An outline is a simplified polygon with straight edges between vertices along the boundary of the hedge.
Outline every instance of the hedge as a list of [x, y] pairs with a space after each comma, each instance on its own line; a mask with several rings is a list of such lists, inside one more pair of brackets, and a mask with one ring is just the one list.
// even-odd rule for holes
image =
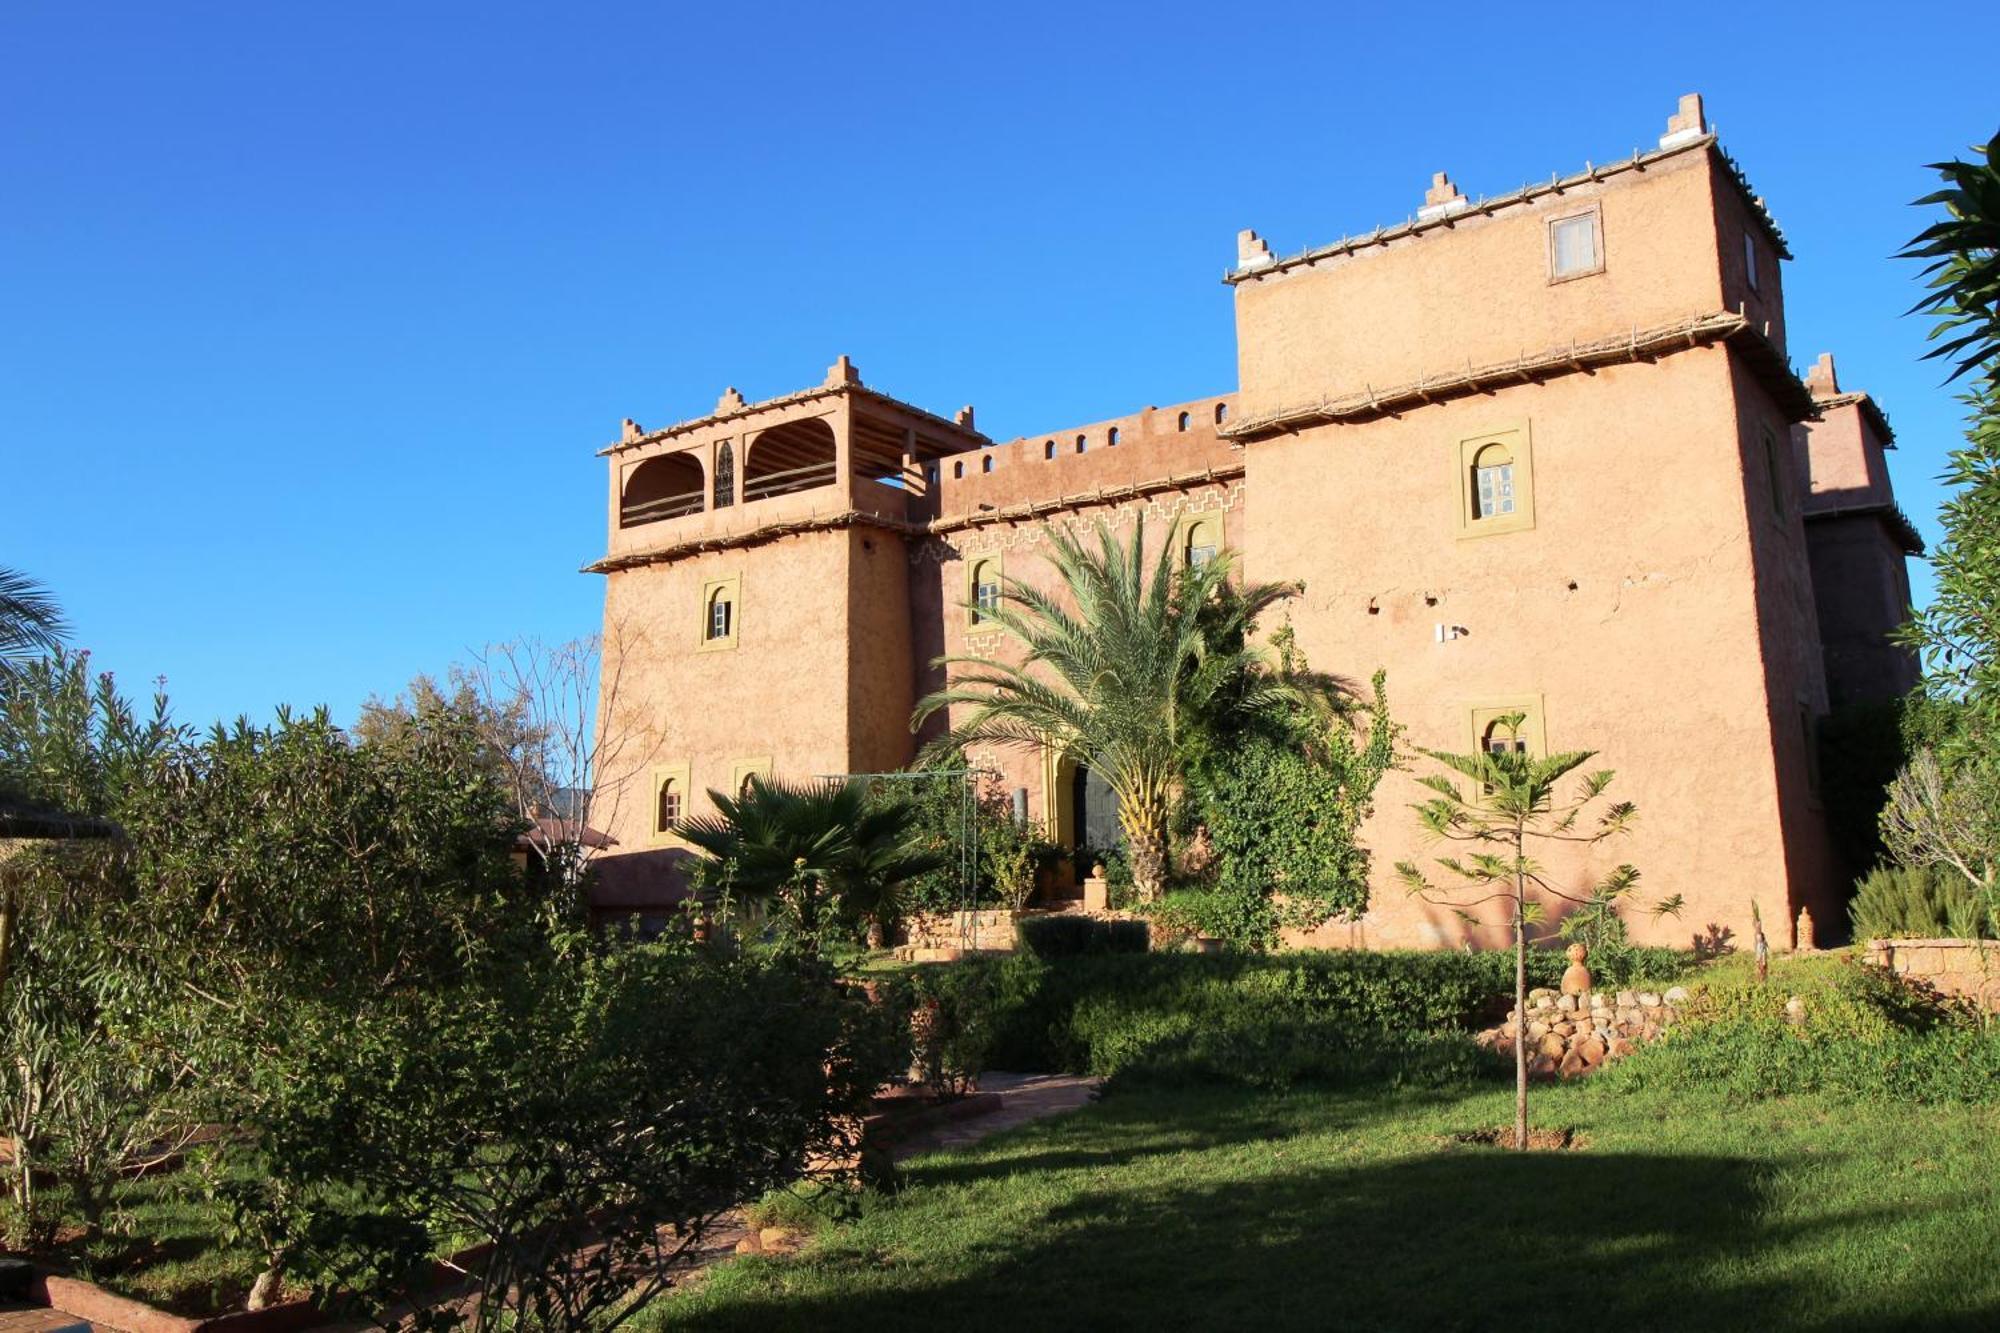
[[[962, 965], [988, 969], [993, 1009], [989, 1063], [993, 1068], [1158, 1077], [1181, 1081], [1209, 1078], [1270, 1084], [1422, 1069], [1454, 1075], [1472, 1068], [1467, 1030], [1504, 1014], [1513, 990], [1513, 957], [1509, 951], [1459, 952], [1298, 951], [1275, 955], [1150, 953], [1086, 955], [1046, 959], [1029, 954]], [[1599, 976], [1600, 985], [1622, 985], [1642, 962], [1671, 972], [1680, 960], [1667, 951], [1641, 952], [1615, 976]], [[1565, 964], [1553, 951], [1530, 954], [1530, 985], [1555, 985]]]

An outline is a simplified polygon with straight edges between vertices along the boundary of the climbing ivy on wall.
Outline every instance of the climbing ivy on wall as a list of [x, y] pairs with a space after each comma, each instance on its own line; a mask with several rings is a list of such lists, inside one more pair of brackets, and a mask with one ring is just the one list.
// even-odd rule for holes
[[1206, 827], [1215, 858], [1200, 883], [1170, 896], [1163, 910], [1164, 924], [1220, 937], [1244, 948], [1270, 948], [1282, 930], [1359, 917], [1367, 909], [1369, 854], [1357, 839], [1382, 774], [1393, 762], [1396, 727], [1388, 714], [1384, 672], [1376, 672], [1368, 702], [1335, 719], [1298, 719], [1286, 733], [1243, 735], [1228, 749], [1226, 760], [1207, 765], [1194, 786], [1194, 817]]

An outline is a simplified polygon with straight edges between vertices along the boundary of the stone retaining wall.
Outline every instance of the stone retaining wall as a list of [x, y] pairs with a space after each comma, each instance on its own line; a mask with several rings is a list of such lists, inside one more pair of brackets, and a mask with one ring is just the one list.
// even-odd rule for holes
[[2000, 942], [1934, 938], [1930, 939], [1876, 939], [1867, 944], [1867, 962], [1887, 969], [1901, 977], [1924, 982], [1947, 994], [1965, 997], [1992, 1009], [2000, 1010]]
[[[1678, 1019], [1690, 993], [1678, 985], [1662, 993], [1646, 991], [1591, 992], [1580, 995], [1561, 995], [1544, 987], [1529, 992], [1527, 1031], [1530, 1073], [1539, 1076], [1576, 1077], [1630, 1053], [1637, 1044], [1657, 1037], [1668, 1025]], [[1513, 1051], [1515, 1013], [1511, 1008], [1503, 1024], [1477, 1034], [1478, 1043], [1511, 1058]]]
[[966, 948], [985, 951], [1013, 951], [1017, 946], [1016, 913], [1008, 910], [981, 910], [972, 912], [920, 913], [911, 915], [904, 923], [909, 945], [916, 949], [955, 949]]

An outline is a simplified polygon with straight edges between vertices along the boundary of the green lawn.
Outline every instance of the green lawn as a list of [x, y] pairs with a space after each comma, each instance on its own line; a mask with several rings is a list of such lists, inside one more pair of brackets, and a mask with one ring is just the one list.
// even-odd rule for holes
[[1741, 1104], [1577, 1086], [1538, 1093], [1536, 1124], [1575, 1127], [1585, 1137], [1579, 1151], [1528, 1154], [1449, 1143], [1450, 1134], [1510, 1122], [1510, 1089], [1444, 1096], [1407, 1092], [1125, 1091], [1084, 1112], [912, 1164], [901, 1196], [874, 1201], [860, 1219], [826, 1230], [815, 1247], [796, 1260], [740, 1259], [643, 1316], [666, 1329], [1151, 1329], [1788, 1329], [2000, 1328], [2000, 1107], [1918, 1107], [1790, 1099]]

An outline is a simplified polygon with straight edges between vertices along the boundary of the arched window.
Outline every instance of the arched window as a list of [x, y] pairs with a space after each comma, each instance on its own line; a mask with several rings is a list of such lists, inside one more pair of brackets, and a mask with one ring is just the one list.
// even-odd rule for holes
[[739, 783], [737, 794], [739, 798], [749, 798], [754, 796], [755, 786], [759, 775], [754, 772], [746, 772]]
[[668, 778], [662, 780], [658, 789], [656, 801], [656, 832], [669, 834], [682, 816], [682, 795], [673, 779]]
[[1116, 447], [1119, 442], [1120, 433], [1118, 427], [1111, 427], [1107, 433], [1107, 445], [1111, 447]]
[[1191, 413], [1184, 411], [1178, 414], [1177, 423], [1177, 430], [1180, 432], [1185, 432], [1189, 429], [1191, 420]]
[[987, 622], [998, 609], [1001, 601], [1001, 575], [998, 560], [987, 558], [974, 563], [971, 574], [972, 611], [971, 623], [976, 625]]
[[1214, 420], [1217, 425], [1223, 424], [1227, 420], [1229, 408], [1226, 402], [1218, 402], [1214, 409]]
[[1052, 460], [1056, 455], [1056, 445], [1053, 440], [1045, 441], [1045, 460]]
[[1528, 749], [1527, 741], [1520, 733], [1519, 727], [1509, 725], [1505, 717], [1489, 722], [1481, 737], [1481, 748], [1491, 754], [1526, 753]]
[[681, 452], [657, 456], [641, 462], [626, 475], [621, 496], [620, 527], [627, 528], [699, 512], [703, 509], [705, 481], [699, 460], [691, 453]]
[[733, 588], [727, 584], [714, 588], [707, 599], [705, 611], [704, 640], [711, 643], [726, 641], [733, 637], [735, 625], [733, 615]]
[[1183, 563], [1190, 568], [1198, 568], [1212, 562], [1222, 550], [1220, 518], [1216, 517], [1203, 517], [1190, 522], [1185, 526], [1181, 552]]
[[1087, 443], [1085, 435], [1080, 433], [1076, 436], [1074, 444], [1075, 452], [1082, 453], [1086, 451]]
[[743, 466], [742, 490], [745, 503], [831, 484], [836, 480], [838, 450], [833, 429], [825, 419], [813, 418], [783, 423], [763, 431], [748, 441]]
[[724, 440], [718, 447], [715, 458], [713, 492], [713, 508], [728, 507], [734, 503], [735, 478], [734, 452], [731, 442]]
[[1474, 521], [1512, 515], [1516, 510], [1513, 456], [1503, 444], [1485, 445], [1474, 457], [1471, 475]]
[[954, 461], [953, 474], [955, 479], [963, 478], [964, 474], [964, 464], [962, 460]]
[[935, 485], [940, 481], [940, 471], [939, 466], [935, 461], [925, 465], [925, 475], [928, 483]]
[[990, 453], [982, 458], [982, 472], [990, 474], [994, 469], [994, 458]]

